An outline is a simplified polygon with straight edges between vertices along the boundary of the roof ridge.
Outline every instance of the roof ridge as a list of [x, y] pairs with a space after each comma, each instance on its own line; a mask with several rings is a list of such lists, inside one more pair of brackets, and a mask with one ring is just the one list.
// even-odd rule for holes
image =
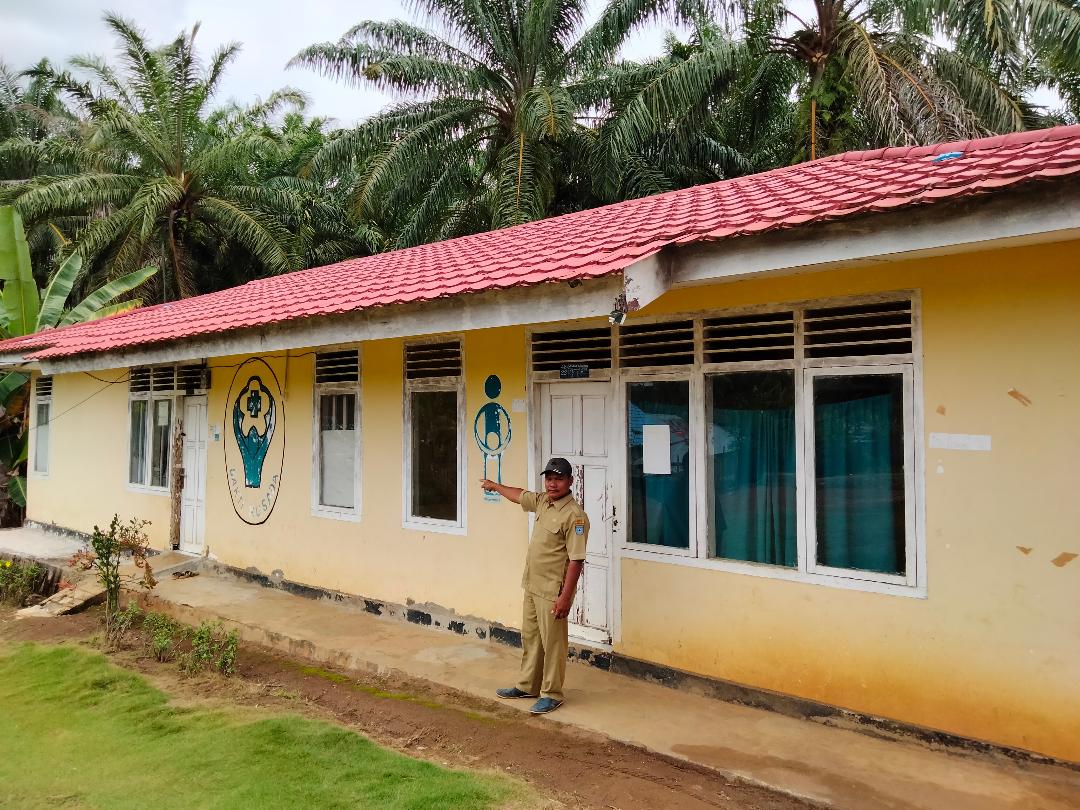
[[1063, 140], [1080, 137], [1080, 124], [1074, 124], [988, 136], [982, 138], [962, 140], [928, 145], [919, 145], [897, 146], [847, 152], [821, 157], [810, 163], [834, 162], [838, 161], [849, 162], [884, 159], [911, 158], [934, 156], [951, 152], [971, 152], [1048, 141]]

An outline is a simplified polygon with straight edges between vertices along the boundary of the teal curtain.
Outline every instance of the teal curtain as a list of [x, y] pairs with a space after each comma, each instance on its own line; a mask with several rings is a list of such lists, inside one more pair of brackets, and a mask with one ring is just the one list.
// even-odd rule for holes
[[[689, 434], [689, 385], [687, 381], [628, 382], [628, 466], [630, 489], [631, 542], [678, 548], [689, 548], [689, 467], [690, 457]], [[643, 467], [643, 429], [644, 425], [667, 425], [669, 430], [671, 474], [645, 474]]]
[[713, 377], [712, 439], [714, 502], [714, 555], [721, 558], [796, 567], [797, 563], [797, 529], [795, 460], [794, 375], [792, 371], [742, 373]]
[[815, 378], [814, 391], [817, 560], [825, 566], [900, 574], [905, 570], [905, 554], [902, 381], [898, 374]]
[[794, 567], [797, 563], [794, 437], [794, 412], [777, 410], [757, 411], [715, 410], [713, 428], [720, 427], [731, 437], [732, 446], [718, 455], [714, 468], [716, 557]]

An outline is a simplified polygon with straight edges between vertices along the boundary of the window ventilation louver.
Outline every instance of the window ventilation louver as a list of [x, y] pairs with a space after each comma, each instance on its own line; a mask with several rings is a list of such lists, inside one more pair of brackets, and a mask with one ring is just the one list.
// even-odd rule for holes
[[418, 379], [461, 376], [461, 350], [459, 341], [448, 342], [417, 344], [406, 346], [405, 355], [406, 375], [407, 379]]
[[51, 397], [53, 388], [53, 378], [50, 376], [42, 376], [37, 379], [35, 385], [36, 396], [40, 399]]
[[591, 369], [610, 369], [612, 365], [612, 338], [610, 328], [587, 329], [534, 333], [532, 337], [532, 366], [534, 371], [557, 371], [562, 364], [586, 365]]
[[195, 365], [184, 365], [177, 368], [177, 387], [186, 395], [191, 396], [197, 391], [208, 391], [210, 387], [210, 370], [206, 365], [199, 364]]
[[703, 338], [704, 360], [708, 363], [728, 363], [769, 360], [793, 360], [795, 356], [795, 327], [794, 312], [788, 311], [713, 318], [704, 320]]
[[129, 379], [130, 393], [148, 393], [151, 389], [151, 382], [150, 369], [146, 367], [131, 368]]
[[908, 354], [913, 351], [912, 307], [909, 300], [808, 310], [804, 317], [804, 353], [807, 358], [850, 357]]
[[155, 367], [151, 368], [152, 391], [156, 393], [161, 392], [170, 392], [176, 390], [175, 368], [171, 366], [164, 367]]
[[692, 364], [694, 360], [694, 329], [692, 321], [669, 322], [633, 325], [620, 327], [619, 334], [619, 362], [622, 367], [666, 366]]
[[317, 384], [330, 383], [355, 383], [359, 381], [359, 355], [357, 350], [338, 351], [317, 353], [315, 363], [315, 375]]

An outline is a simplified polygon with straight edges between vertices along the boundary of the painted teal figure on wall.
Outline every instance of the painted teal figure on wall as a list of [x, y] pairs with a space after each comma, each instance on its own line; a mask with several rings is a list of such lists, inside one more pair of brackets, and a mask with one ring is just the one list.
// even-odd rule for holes
[[[480, 407], [474, 421], [474, 437], [484, 457], [484, 477], [501, 483], [502, 454], [510, 442], [512, 429], [510, 415], [502, 405], [494, 401], [501, 394], [501, 381], [497, 375], [490, 375], [485, 381], [484, 390], [487, 397], [491, 400]], [[497, 492], [484, 492], [485, 500], [498, 501], [500, 497]], [[495, 476], [489, 475], [489, 463], [495, 463]]]
[[246, 488], [261, 488], [263, 466], [276, 426], [276, 403], [272, 394], [267, 390], [258, 376], [252, 376], [234, 402], [232, 417], [234, 433], [243, 463]]

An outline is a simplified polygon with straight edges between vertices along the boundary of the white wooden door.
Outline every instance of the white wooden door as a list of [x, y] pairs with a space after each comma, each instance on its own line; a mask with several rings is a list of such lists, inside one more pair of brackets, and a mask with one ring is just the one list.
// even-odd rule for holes
[[614, 530], [612, 480], [609, 459], [613, 426], [611, 387], [606, 381], [544, 384], [541, 389], [541, 465], [550, 457], [565, 457], [574, 468], [573, 494], [588, 514], [590, 525], [586, 562], [570, 617], [570, 635], [591, 643], [609, 644], [611, 640], [612, 603], [611, 562], [612, 534]]
[[207, 439], [208, 430], [207, 419], [207, 401], [205, 396], [188, 397], [184, 400], [183, 441], [183, 456], [184, 484], [181, 503], [180, 549], [185, 552], [202, 553], [205, 536], [205, 506]]

